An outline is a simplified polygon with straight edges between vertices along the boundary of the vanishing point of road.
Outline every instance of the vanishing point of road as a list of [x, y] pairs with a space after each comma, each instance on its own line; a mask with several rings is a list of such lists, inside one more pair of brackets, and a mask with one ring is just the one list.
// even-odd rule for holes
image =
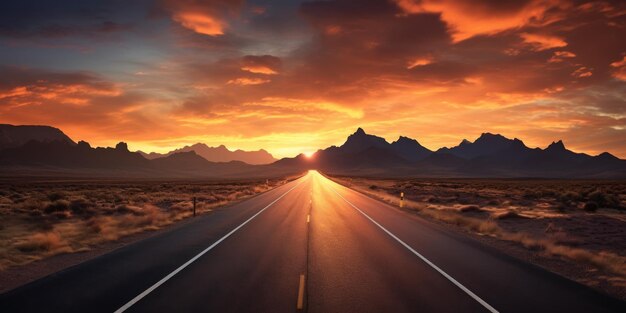
[[327, 312], [626, 312], [626, 304], [589, 288], [503, 254], [464, 236], [456, 234], [333, 182], [316, 171], [311, 171], [303, 177], [243, 202], [194, 219], [169, 231], [135, 243], [0, 295], [0, 312]]

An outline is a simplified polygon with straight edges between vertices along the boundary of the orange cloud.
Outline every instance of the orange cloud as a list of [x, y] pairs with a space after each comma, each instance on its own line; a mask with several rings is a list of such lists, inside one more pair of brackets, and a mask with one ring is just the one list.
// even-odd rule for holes
[[495, 9], [491, 8], [485, 1], [434, 0], [394, 0], [401, 9], [408, 14], [433, 13], [440, 13], [442, 20], [448, 24], [454, 42], [458, 42], [477, 35], [492, 35], [510, 29], [518, 28], [530, 24], [543, 24], [554, 21], [554, 17], [548, 17], [546, 13], [551, 8], [562, 6], [558, 1], [533, 0], [526, 3], [504, 2], [500, 5], [496, 2], [491, 3]]
[[318, 112], [322, 111], [343, 114], [351, 118], [362, 118], [364, 114], [362, 110], [353, 108], [349, 106], [327, 101], [285, 98], [277, 97], [267, 97], [262, 99], [262, 101], [250, 103], [247, 105], [259, 105], [278, 108], [290, 108], [300, 112]]
[[170, 13], [173, 20], [182, 26], [199, 34], [215, 37], [223, 35], [228, 25], [229, 18], [236, 17], [243, 4], [243, 0], [212, 0], [208, 1], [204, 0], [160, 0], [160, 3], [165, 11]]
[[75, 105], [85, 105], [89, 103], [89, 99], [95, 96], [113, 97], [121, 95], [121, 91], [115, 87], [105, 86], [93, 86], [86, 84], [67, 84], [49, 83], [41, 79], [38, 83], [33, 85], [16, 87], [6, 92], [0, 94], [0, 98], [13, 104], [19, 106], [37, 104], [44, 104], [48, 101], [57, 101], [61, 103]]
[[270, 82], [270, 80], [258, 78], [238, 78], [227, 81], [227, 84], [242, 85], [255, 85], [264, 84]]
[[182, 12], [174, 14], [173, 19], [178, 22], [184, 27], [194, 31], [198, 33], [206, 35], [213, 36], [223, 35], [224, 26], [222, 22], [212, 16], [207, 15], [206, 13], [194, 12]]
[[268, 67], [261, 65], [249, 65], [247, 66], [242, 66], [241, 70], [250, 72], [252, 73], [269, 75], [273, 75], [277, 74], [277, 72]]
[[0, 99], [7, 98], [9, 98], [19, 96], [23, 96], [29, 94], [29, 92], [25, 86], [19, 86], [21, 87], [16, 87], [10, 90], [4, 92], [0, 92]]
[[280, 58], [274, 56], [268, 55], [246, 55], [241, 61], [241, 70], [246, 71], [251, 73], [269, 75], [274, 75], [278, 74], [280, 68], [282, 63]]
[[623, 81], [626, 81], [626, 56], [624, 56], [621, 60], [613, 62], [609, 65], [615, 69], [612, 75], [616, 78]]
[[593, 75], [592, 71], [586, 67], [583, 66], [575, 70], [571, 75], [575, 77], [581, 78], [590, 77]]
[[426, 57], [419, 57], [414, 59], [410, 61], [407, 67], [407, 69], [412, 69], [416, 67], [427, 65], [432, 63], [433, 62], [433, 58], [430, 56]]
[[342, 29], [341, 26], [335, 25], [330, 25], [325, 28], [325, 33], [328, 35], [336, 35], [340, 33], [341, 33]]
[[566, 58], [573, 58], [577, 56], [573, 53], [568, 51], [555, 51], [553, 55], [548, 61], [548, 62], [553, 63], [557, 63], [561, 62]]
[[540, 51], [546, 50], [554, 48], [558, 48], [567, 46], [567, 42], [566, 42], [561, 38], [556, 36], [540, 34], [522, 33], [520, 35], [526, 44], [530, 45], [533, 50]]

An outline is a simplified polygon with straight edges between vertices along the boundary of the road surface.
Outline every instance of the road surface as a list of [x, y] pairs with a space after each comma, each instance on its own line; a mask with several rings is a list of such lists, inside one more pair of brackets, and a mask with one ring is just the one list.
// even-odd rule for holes
[[186, 225], [128, 246], [0, 295], [0, 312], [626, 312], [624, 303], [544, 270], [509, 257], [472, 240], [446, 231], [407, 213], [388, 206], [333, 182], [312, 170], [306, 176], [234, 206], [200, 217]]

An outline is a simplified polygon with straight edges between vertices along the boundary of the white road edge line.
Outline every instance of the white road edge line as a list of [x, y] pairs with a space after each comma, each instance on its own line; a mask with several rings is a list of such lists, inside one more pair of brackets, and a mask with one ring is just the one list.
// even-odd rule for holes
[[253, 219], [275, 203], [282, 198], [291, 191], [302, 183], [302, 180], [294, 186], [288, 190], [280, 196], [251, 217], [235, 228], [215, 242], [182, 265], [175, 270], [141, 293], [124, 305], [115, 311], [115, 313], [119, 313], [124, 312], [136, 303], [149, 294], [178, 273], [223, 241], [245, 225]]
[[441, 269], [425, 257], [419, 253], [410, 246], [396, 236], [373, 219], [356, 206], [346, 199], [340, 194], [331, 186], [330, 187], [335, 193], [350, 205], [373, 223], [398, 242], [438, 272], [471, 297], [479, 303], [489, 311], [493, 313], [499, 313], [496, 309], [483, 300], [474, 293], [448, 274]]

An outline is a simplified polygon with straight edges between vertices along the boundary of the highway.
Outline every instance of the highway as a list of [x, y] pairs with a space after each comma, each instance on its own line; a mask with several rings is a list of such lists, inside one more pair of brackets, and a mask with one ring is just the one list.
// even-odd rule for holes
[[333, 182], [316, 171], [311, 171], [301, 178], [243, 202], [196, 218], [190, 223], [125, 247], [0, 295], [0, 312], [626, 312], [625, 303], [534, 266], [505, 255], [476, 241], [454, 233]]

